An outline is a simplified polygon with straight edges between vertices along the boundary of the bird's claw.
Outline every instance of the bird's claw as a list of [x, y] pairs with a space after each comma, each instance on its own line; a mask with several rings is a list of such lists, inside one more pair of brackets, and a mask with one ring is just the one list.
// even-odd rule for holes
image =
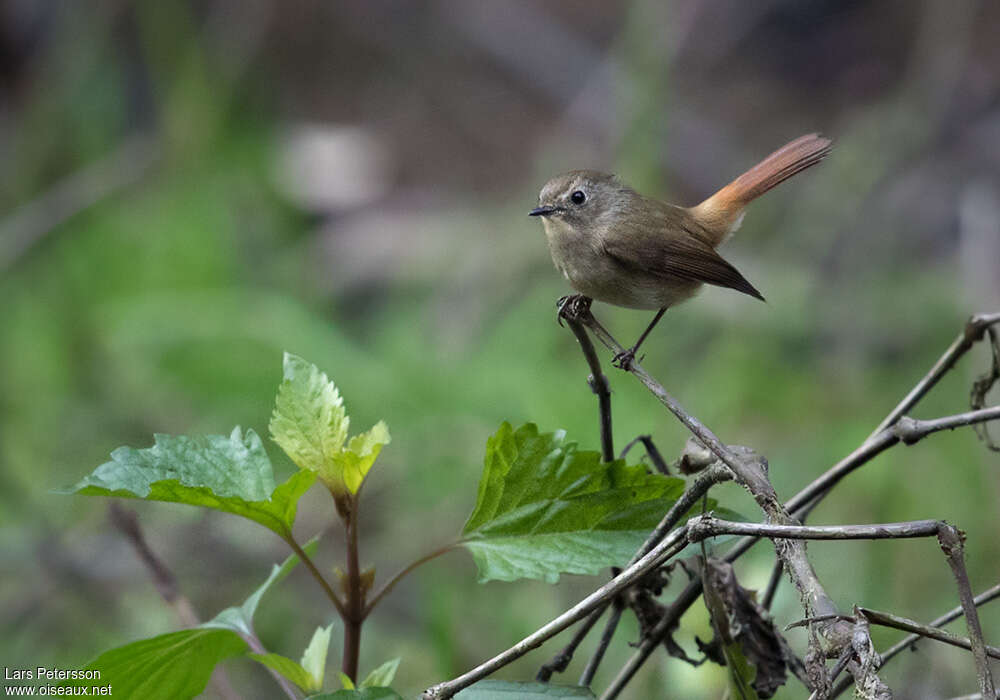
[[[629, 371], [632, 367], [632, 364], [635, 359], [635, 348], [630, 348], [618, 353], [612, 358], [612, 364], [616, 367], [625, 371]], [[640, 360], [644, 359], [644, 355]]]
[[580, 294], [562, 296], [557, 302], [557, 321], [561, 327], [564, 319], [574, 321], [580, 320], [589, 310], [593, 299]]

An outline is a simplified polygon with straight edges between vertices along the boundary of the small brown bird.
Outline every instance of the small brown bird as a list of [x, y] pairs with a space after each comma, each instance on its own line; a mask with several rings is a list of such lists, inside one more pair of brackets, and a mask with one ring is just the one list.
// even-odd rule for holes
[[615, 364], [627, 370], [638, 348], [668, 308], [692, 297], [704, 283], [733, 289], [763, 300], [757, 289], [715, 251], [738, 228], [749, 203], [788, 178], [822, 160], [830, 151], [831, 140], [810, 133], [786, 144], [700, 204], [688, 208], [668, 204], [637, 193], [614, 176], [591, 170], [574, 170], [549, 180], [540, 191], [539, 206], [528, 214], [541, 217], [554, 265], [581, 296], [577, 298], [587, 305], [593, 299], [628, 308], [659, 310], [633, 347], [615, 357]]

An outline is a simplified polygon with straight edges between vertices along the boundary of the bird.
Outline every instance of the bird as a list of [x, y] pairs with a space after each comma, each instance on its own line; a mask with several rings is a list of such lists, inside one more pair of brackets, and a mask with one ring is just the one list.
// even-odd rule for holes
[[588, 306], [595, 300], [630, 309], [657, 310], [656, 315], [634, 345], [615, 356], [613, 364], [628, 371], [640, 346], [668, 309], [694, 296], [704, 284], [729, 288], [763, 301], [765, 297], [731, 264], [716, 251], [740, 227], [748, 204], [794, 175], [820, 162], [830, 153], [832, 141], [814, 132], [790, 141], [696, 206], [686, 207], [671, 204], [640, 194], [614, 175], [592, 170], [575, 170], [553, 177], [541, 189], [537, 205], [528, 215], [541, 218], [553, 264], [578, 294], [561, 299], [560, 314], [566, 302]]

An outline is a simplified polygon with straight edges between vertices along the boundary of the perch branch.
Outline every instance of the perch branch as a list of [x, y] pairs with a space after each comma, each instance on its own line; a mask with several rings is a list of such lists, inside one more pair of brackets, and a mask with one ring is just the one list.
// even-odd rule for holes
[[566, 314], [563, 318], [578, 341], [591, 372], [587, 383], [598, 399], [600, 422], [600, 431], [602, 458], [604, 462], [610, 462], [614, 460], [614, 455], [611, 412], [611, 397], [610, 388], [607, 378], [603, 373], [596, 351], [585, 329], [579, 321]]

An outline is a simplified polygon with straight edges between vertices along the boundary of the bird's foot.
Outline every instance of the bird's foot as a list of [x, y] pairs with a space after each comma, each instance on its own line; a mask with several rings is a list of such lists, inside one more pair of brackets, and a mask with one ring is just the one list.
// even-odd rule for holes
[[[616, 354], [612, 360], [612, 364], [616, 367], [625, 371], [631, 370], [633, 361], [635, 361], [635, 356], [636, 348], [633, 347]], [[644, 359], [644, 355], [640, 360]]]
[[562, 296], [557, 302], [557, 321], [561, 327], [563, 320], [579, 321], [589, 313], [592, 302], [591, 298], [581, 294]]

